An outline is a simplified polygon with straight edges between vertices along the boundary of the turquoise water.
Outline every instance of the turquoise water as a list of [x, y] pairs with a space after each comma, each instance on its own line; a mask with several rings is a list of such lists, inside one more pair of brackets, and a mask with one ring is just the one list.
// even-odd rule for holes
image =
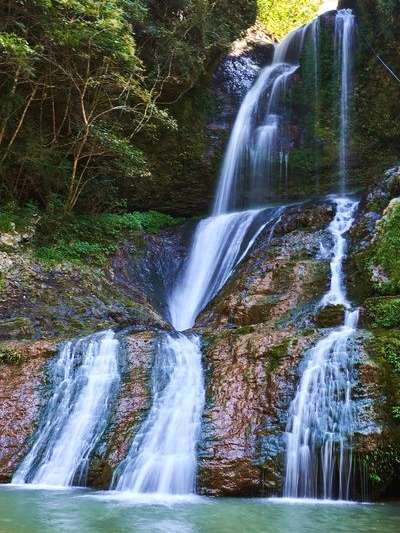
[[136, 501], [129, 498], [110, 498], [108, 494], [79, 490], [58, 491], [18, 489], [5, 486], [0, 489], [0, 532], [4, 533], [97, 532], [118, 533], [122, 532], [155, 533], [308, 533], [364, 532], [398, 533], [400, 529], [400, 504], [338, 504], [294, 503], [256, 499], [227, 499], [195, 498], [179, 501], [173, 499]]

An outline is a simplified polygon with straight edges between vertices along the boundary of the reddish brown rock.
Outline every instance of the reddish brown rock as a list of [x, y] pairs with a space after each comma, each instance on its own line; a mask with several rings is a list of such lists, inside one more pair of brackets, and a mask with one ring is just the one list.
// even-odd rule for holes
[[29, 344], [18, 342], [2, 343], [1, 347], [15, 354], [19, 354], [22, 359], [21, 364], [0, 364], [0, 482], [9, 482], [19, 462], [24, 456], [28, 447], [28, 440], [36, 427], [41, 403], [41, 386], [43, 379], [43, 368], [50, 356], [54, 354], [55, 350], [54, 344], [44, 341], [40, 341]]
[[211, 339], [211, 343], [206, 353], [208, 382], [207, 387], [207, 406], [204, 416], [206, 437], [202, 445], [199, 469], [199, 487], [203, 493], [215, 495], [259, 495], [265, 490], [264, 471], [272, 465], [260, 466], [265, 461], [260, 449], [265, 432], [266, 419], [280, 427], [280, 431], [284, 430], [280, 415], [284, 403], [286, 408], [289, 396], [288, 390], [293, 388], [294, 370], [302, 353], [311, 342], [311, 337], [298, 338], [294, 331], [276, 331], [264, 325], [247, 334], [240, 334], [233, 332], [225, 332]]
[[124, 341], [125, 346], [126, 368], [123, 374], [122, 383], [115, 406], [110, 427], [108, 429], [104, 439], [106, 444], [107, 450], [104, 455], [94, 457], [91, 463], [88, 479], [88, 485], [99, 488], [109, 488], [113, 471], [127, 455], [132, 440], [151, 404], [151, 372], [157, 336], [154, 332], [142, 332], [127, 336]]

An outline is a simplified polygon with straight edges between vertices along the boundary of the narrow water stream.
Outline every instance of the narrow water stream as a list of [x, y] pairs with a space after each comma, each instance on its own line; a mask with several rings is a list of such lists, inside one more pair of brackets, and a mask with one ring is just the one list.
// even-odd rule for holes
[[84, 483], [90, 456], [106, 427], [113, 393], [119, 382], [118, 355], [119, 343], [113, 332], [109, 330], [83, 338], [68, 342], [63, 346], [52, 370], [52, 395], [45, 411], [29, 452], [13, 476], [12, 483], [55, 486], [67, 486]]
[[353, 428], [353, 410], [351, 398], [351, 390], [354, 383], [351, 353], [348, 346], [348, 341], [356, 331], [358, 319], [358, 309], [352, 309], [347, 299], [344, 286], [343, 264], [346, 251], [346, 235], [353, 223], [357, 202], [346, 198], [335, 198], [336, 214], [329, 228], [333, 240], [330, 288], [321, 301], [321, 306], [332, 305], [342, 306], [345, 313], [344, 324], [323, 337], [310, 352], [305, 369], [302, 372], [298, 389], [289, 411], [287, 431], [287, 441], [286, 474], [284, 493], [286, 497], [318, 498], [348, 500], [350, 496], [350, 486], [352, 471], [352, 455], [351, 440]]

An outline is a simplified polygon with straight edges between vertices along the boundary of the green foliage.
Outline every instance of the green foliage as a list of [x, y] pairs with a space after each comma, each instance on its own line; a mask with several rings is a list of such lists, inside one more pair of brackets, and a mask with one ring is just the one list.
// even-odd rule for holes
[[[152, 162], [153, 148], [159, 144], [169, 144], [169, 136], [179, 128], [193, 127], [192, 117], [186, 117], [187, 124], [179, 122], [172, 114], [172, 105], [180, 100], [208, 72], [209, 67], [240, 33], [254, 22], [256, 15], [256, 0], [241, 0], [213, 2], [208, 0], [20, 0], [0, 5], [0, 84], [2, 88], [0, 107], [0, 193], [3, 202], [11, 200], [23, 205], [32, 200], [42, 207], [49, 208], [55, 196], [60, 200], [65, 212], [96, 213], [111, 211], [125, 205], [131, 209], [148, 208], [158, 201], [153, 189], [153, 171], [158, 173], [162, 194], [169, 186], [168, 179]], [[167, 160], [176, 158], [181, 150], [191, 151], [191, 140], [177, 137]], [[196, 165], [196, 182], [202, 175], [200, 165]]]
[[0, 364], [15, 365], [21, 365], [24, 360], [24, 356], [21, 352], [16, 349], [12, 347], [0, 345]]
[[353, 0], [356, 7], [358, 22], [358, 45], [355, 65], [357, 74], [354, 92], [354, 107], [357, 111], [353, 116], [353, 131], [354, 159], [358, 162], [356, 172], [368, 178], [372, 177], [394, 163], [398, 156], [398, 148], [400, 136], [400, 125], [397, 119], [398, 113], [398, 102], [399, 84], [378, 60], [377, 53], [395, 72], [400, 73], [400, 46], [398, 38], [398, 31], [400, 16], [400, 5], [398, 0]]
[[378, 485], [382, 484], [384, 480], [388, 482], [391, 478], [396, 476], [396, 471], [398, 471], [400, 467], [400, 447], [397, 445], [387, 445], [387, 446], [376, 449], [368, 453], [363, 457], [363, 461], [368, 473], [370, 481], [374, 484]]
[[32, 220], [38, 216], [38, 208], [33, 204], [29, 204], [26, 206], [21, 208], [13, 203], [9, 203], [2, 207], [0, 205], [0, 232], [8, 232], [14, 229], [18, 231], [26, 228], [32, 221]]
[[389, 484], [391, 479], [396, 479], [400, 472], [400, 332], [393, 330], [384, 334], [376, 333], [370, 344], [369, 351], [378, 371], [377, 375], [380, 388], [384, 393], [376, 405], [383, 421], [384, 432], [376, 448], [368, 452], [362, 459], [368, 473], [373, 489], [380, 491], [385, 490], [385, 484]]
[[400, 423], [400, 405], [392, 407], [392, 415], [395, 420], [399, 423]]
[[264, 25], [269, 33], [279, 40], [283, 37], [290, 31], [308, 22], [315, 17], [322, 4], [322, 0], [257, 0], [258, 8], [258, 15], [259, 19]]
[[389, 208], [379, 225], [377, 238], [374, 244], [371, 260], [373, 265], [380, 266], [389, 277], [389, 281], [380, 284], [379, 289], [385, 291], [396, 291], [400, 290], [400, 203], [393, 203]]
[[367, 316], [372, 326], [376, 328], [388, 328], [388, 329], [400, 327], [400, 298], [372, 298], [367, 300], [365, 304]]
[[134, 238], [142, 232], [155, 233], [166, 227], [181, 223], [182, 220], [154, 211], [144, 213], [138, 212], [119, 214], [111, 214], [107, 213], [95, 216], [73, 215], [66, 217], [58, 215], [43, 217], [39, 226], [36, 241], [36, 256], [45, 264], [53, 265], [67, 261], [77, 263], [88, 261], [92, 264], [101, 265], [106, 261], [109, 255], [116, 251], [119, 242], [125, 239]]
[[379, 342], [376, 343], [376, 347], [377, 353], [383, 360], [388, 362], [392, 367], [394, 371], [400, 375], [400, 337], [395, 335], [391, 337], [386, 337], [380, 338]]
[[376, 334], [372, 341], [370, 348], [370, 352], [379, 369], [379, 378], [382, 388], [385, 392], [385, 401], [381, 404], [383, 418], [387, 419], [389, 426], [399, 427], [400, 416], [400, 332], [393, 329], [390, 333], [380, 334]]
[[30, 68], [33, 59], [35, 54], [34, 50], [29, 45], [25, 39], [14, 34], [15, 33], [0, 32], [0, 56], [3, 56], [3, 60], [10, 63], [14, 63], [25, 69]]

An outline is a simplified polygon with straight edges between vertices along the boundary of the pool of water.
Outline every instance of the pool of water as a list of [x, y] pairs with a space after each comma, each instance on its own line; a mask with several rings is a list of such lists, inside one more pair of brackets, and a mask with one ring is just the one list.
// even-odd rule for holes
[[123, 532], [148, 533], [308, 533], [364, 532], [398, 533], [400, 529], [400, 504], [365, 504], [298, 502], [281, 500], [213, 498], [196, 497], [187, 499], [157, 498], [133, 499], [128, 495], [111, 496], [107, 493], [78, 490], [33, 490], [4, 486], [0, 490], [0, 532], [5, 533], [96, 532], [118, 533]]

